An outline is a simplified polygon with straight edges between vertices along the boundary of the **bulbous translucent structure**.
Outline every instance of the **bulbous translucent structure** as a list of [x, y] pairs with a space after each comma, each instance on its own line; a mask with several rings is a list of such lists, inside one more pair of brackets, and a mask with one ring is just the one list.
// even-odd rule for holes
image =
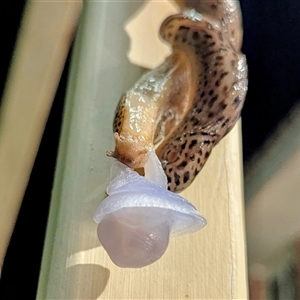
[[98, 236], [104, 247], [115, 264], [121, 267], [131, 267], [136, 268], [151, 264], [160, 258], [165, 251], [169, 243], [170, 227], [169, 220], [170, 214], [168, 210], [161, 209], [153, 207], [149, 208], [138, 207], [136, 208], [123, 208], [113, 213], [106, 215], [99, 224], [98, 229]]
[[206, 219], [199, 214], [194, 206], [182, 197], [167, 190], [167, 184], [166, 177], [156, 156], [154, 151], [151, 151], [145, 171], [145, 177], [141, 176], [136, 172], [119, 162], [115, 162], [111, 169], [111, 181], [107, 189], [108, 197], [102, 201], [95, 214], [94, 219], [98, 224], [98, 236], [101, 243], [114, 263], [121, 267], [137, 268], [146, 266], [158, 260], [164, 253], [168, 246], [170, 236], [180, 235], [197, 231], [206, 225]]

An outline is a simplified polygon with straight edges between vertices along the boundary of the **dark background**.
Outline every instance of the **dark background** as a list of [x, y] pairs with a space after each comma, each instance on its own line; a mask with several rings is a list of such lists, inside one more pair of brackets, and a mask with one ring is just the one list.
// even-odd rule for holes
[[[300, 98], [300, 0], [240, 0], [243, 15], [244, 29], [244, 38], [243, 51], [247, 56], [249, 71], [249, 88], [242, 116], [243, 144], [244, 163], [247, 164], [253, 155], [263, 144], [276, 128], [281, 120], [285, 117]], [[44, 238], [57, 153], [69, 64], [68, 59], [54, 102], [46, 127], [15, 228], [6, 257], [0, 282], [0, 299], [35, 299]], [[25, 1], [17, 1], [5, 0], [0, 3], [1, 40], [0, 63], [0, 90], [2, 94], [7, 74], [13, 53], [14, 46], [24, 6]]]

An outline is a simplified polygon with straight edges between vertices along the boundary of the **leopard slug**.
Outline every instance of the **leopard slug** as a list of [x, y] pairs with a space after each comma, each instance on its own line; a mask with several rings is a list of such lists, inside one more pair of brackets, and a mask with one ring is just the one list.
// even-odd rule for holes
[[224, 0], [200, 1], [186, 0], [187, 5], [193, 5], [198, 11], [191, 9], [169, 17], [161, 24], [160, 36], [172, 46], [172, 54], [157, 68], [148, 72], [135, 84], [133, 88], [124, 94], [117, 107], [113, 126], [115, 142], [115, 150], [107, 152], [107, 156], [112, 156], [133, 169], [143, 168], [147, 161], [150, 151], [155, 148], [157, 155], [161, 162], [168, 181], [168, 189], [175, 192], [179, 192], [189, 186], [203, 167], [213, 148], [233, 127], [240, 116], [247, 89], [247, 66], [245, 57], [241, 52], [242, 35], [241, 16], [238, 1], [232, 0]]

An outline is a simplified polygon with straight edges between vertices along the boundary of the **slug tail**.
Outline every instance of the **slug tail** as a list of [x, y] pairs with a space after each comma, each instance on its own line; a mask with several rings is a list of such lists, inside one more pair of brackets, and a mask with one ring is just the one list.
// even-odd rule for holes
[[237, 44], [233, 45], [233, 40], [222, 27], [215, 23], [207, 16], [193, 12], [169, 16], [161, 26], [161, 35], [166, 40], [176, 49], [185, 53], [189, 59], [194, 79], [190, 83], [194, 90], [193, 105], [187, 113], [179, 126], [158, 147], [156, 151], [161, 162], [168, 179], [168, 188], [172, 191], [178, 192], [189, 186], [205, 164], [213, 148], [233, 127], [240, 116], [247, 89], [247, 66], [245, 57], [237, 49]]

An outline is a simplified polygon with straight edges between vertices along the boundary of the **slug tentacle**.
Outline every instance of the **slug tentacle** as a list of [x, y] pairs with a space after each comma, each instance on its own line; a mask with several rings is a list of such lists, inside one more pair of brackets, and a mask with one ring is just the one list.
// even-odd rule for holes
[[[213, 148], [233, 127], [240, 115], [247, 89], [247, 68], [245, 56], [240, 53], [242, 35], [240, 11], [237, 2], [232, 0], [198, 1], [197, 7], [202, 14], [192, 10], [168, 17], [162, 24], [160, 31], [161, 37], [171, 44], [173, 52], [162, 65], [144, 75], [131, 90], [126, 93], [121, 100], [115, 116], [114, 126], [116, 145], [115, 152], [108, 153], [133, 169], [143, 168], [147, 161], [149, 152], [156, 146], [156, 152], [162, 164], [168, 180], [168, 188], [172, 191], [180, 191], [188, 186], [203, 167]], [[186, 3], [196, 5], [193, 0]]]

